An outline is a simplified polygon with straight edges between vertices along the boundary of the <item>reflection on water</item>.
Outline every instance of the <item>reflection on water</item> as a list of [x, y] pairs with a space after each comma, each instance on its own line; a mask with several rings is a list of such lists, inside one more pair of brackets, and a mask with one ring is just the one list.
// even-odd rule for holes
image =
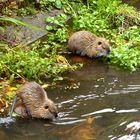
[[[74, 136], [76, 132], [79, 133], [82, 131], [86, 132], [86, 137], [90, 137], [92, 133], [90, 130], [94, 130], [95, 128], [99, 128], [96, 133], [99, 134], [97, 140], [133, 140], [137, 136], [137, 140], [140, 139], [139, 132], [135, 133], [134, 131], [132, 132], [126, 129], [128, 125], [135, 121], [140, 122], [140, 69], [132, 73], [109, 66], [100, 61], [96, 60], [84, 60], [85, 65], [82, 70], [78, 70], [70, 73], [66, 75], [68, 78], [57, 86], [55, 89], [48, 89], [48, 96], [57, 103], [58, 108], [59, 112], [59, 118], [54, 122], [50, 122], [39, 120], [33, 120], [35, 119], [27, 120], [18, 120], [10, 125], [6, 127], [2, 125], [0, 128], [0, 139], [9, 140], [17, 140], [21, 139], [28, 140], [59, 140], [68, 139], [72, 133]], [[74, 129], [74, 132], [66, 130], [72, 130], [81, 124], [89, 116], [94, 117], [94, 124], [90, 126], [90, 129], [85, 130], [83, 126], [82, 129]], [[59, 132], [71, 132], [66, 135], [59, 135]], [[71, 86], [76, 84], [80, 88], [73, 88]], [[70, 140], [75, 140], [73, 136]], [[103, 129], [102, 133], [98, 133]], [[70, 86], [71, 88], [68, 88]]]
[[97, 133], [95, 128], [92, 126], [94, 122], [94, 118], [90, 117], [89, 117], [81, 123], [76, 125], [73, 127], [69, 129], [64, 131], [58, 132], [58, 134], [62, 136], [62, 140], [96, 140]]

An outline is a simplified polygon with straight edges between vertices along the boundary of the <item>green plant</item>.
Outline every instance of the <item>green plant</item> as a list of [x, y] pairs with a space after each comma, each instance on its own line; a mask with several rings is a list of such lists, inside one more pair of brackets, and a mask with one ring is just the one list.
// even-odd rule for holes
[[124, 39], [129, 41], [129, 45], [130, 43], [132, 47], [137, 46], [139, 46], [140, 44], [140, 36], [139, 38], [140, 34], [140, 27], [134, 26], [129, 27], [127, 30], [126, 30], [122, 32], [121, 36], [123, 37], [121, 38], [125, 38]]
[[140, 65], [140, 50], [137, 48], [129, 48], [129, 47], [125, 45], [122, 45], [117, 48], [113, 48], [109, 56], [110, 60], [111, 65], [112, 64], [115, 64], [120, 66], [131, 71], [135, 71], [137, 66]]
[[[51, 46], [44, 44], [41, 48], [40, 45], [42, 44], [38, 43], [38, 45], [33, 45], [29, 48], [27, 50], [21, 46], [15, 47], [17, 48], [8, 49], [6, 54], [4, 55], [2, 55], [0, 61], [0, 77], [5, 76], [10, 78], [10, 76], [14, 74], [15, 76], [15, 78], [19, 78], [26, 77], [26, 78], [39, 80], [42, 78], [40, 77], [53, 78], [57, 78], [62, 75], [60, 74], [70, 69], [74, 69], [76, 68], [75, 66], [71, 66], [67, 63], [59, 63], [57, 59], [59, 56], [56, 51], [55, 46]], [[50, 49], [51, 47], [51, 52], [49, 51]], [[44, 55], [41, 54], [43, 54], [42, 51], [44, 52]], [[46, 48], [44, 51], [44, 47]]]
[[32, 6], [26, 6], [28, 7], [23, 7], [17, 10], [17, 14], [21, 16], [34, 15], [37, 13], [36, 9]]
[[46, 21], [48, 24], [46, 27], [46, 28], [48, 32], [48, 41], [50, 44], [54, 42], [66, 43], [65, 42], [67, 41], [68, 35], [68, 30], [66, 25], [65, 24], [66, 19], [67, 21], [67, 16], [65, 14], [61, 14], [55, 17], [46, 17]]
[[105, 36], [106, 34], [110, 34], [110, 30], [109, 28], [110, 26], [108, 20], [104, 19], [103, 19], [100, 17], [98, 17], [98, 13], [96, 12], [92, 13], [83, 11], [85, 12], [83, 14], [82, 12], [79, 16], [75, 16], [73, 22], [73, 26], [74, 30], [86, 30], [91, 31], [91, 32], [96, 34], [97, 35], [103, 36], [103, 35]]
[[44, 0], [40, 0], [40, 2], [39, 2], [41, 6], [41, 8], [45, 9], [49, 9], [53, 7], [60, 8], [62, 7], [62, 3], [61, 0], [46, 0], [48, 1]]
[[117, 18], [120, 18], [118, 17], [123, 16], [124, 20], [123, 22], [124, 22], [126, 27], [136, 25], [138, 25], [139, 27], [140, 23], [140, 13], [137, 11], [136, 10], [134, 7], [126, 5], [127, 4], [123, 4], [121, 5], [117, 8], [116, 13]]
[[116, 39], [114, 39], [114, 48], [113, 46], [110, 55], [109, 54], [110, 63], [120, 65], [120, 66], [126, 68], [124, 69], [128, 69], [132, 71], [136, 70], [136, 68], [139, 64], [140, 66], [140, 52], [139, 48], [140, 42], [139, 38], [140, 32], [140, 28], [136, 26], [131, 26], [133, 27], [129, 27], [126, 31], [125, 29], [120, 35], [116, 36]]
[[0, 21], [1, 25], [4, 21], [4, 23], [7, 22], [13, 23], [13, 24], [25, 26], [29, 28], [35, 30], [37, 30], [42, 31], [40, 30], [44, 31], [46, 31], [42, 29], [32, 25], [21, 20], [16, 19], [14, 18], [2, 16], [0, 16]]

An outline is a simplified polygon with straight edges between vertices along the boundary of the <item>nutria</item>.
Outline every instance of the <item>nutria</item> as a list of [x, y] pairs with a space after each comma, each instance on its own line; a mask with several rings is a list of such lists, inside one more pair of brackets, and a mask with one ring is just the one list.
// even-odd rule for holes
[[77, 31], [79, 32], [75, 32], [69, 39], [68, 44], [70, 51], [72, 51], [72, 53], [80, 54], [82, 56], [95, 57], [95, 58], [97, 57], [106, 56], [108, 55], [110, 51], [109, 44], [104, 38], [100, 38], [96, 36], [90, 32], [86, 31]]
[[[39, 118], [50, 119], [50, 120], [54, 119], [57, 115], [57, 109], [53, 101], [48, 98], [47, 95], [46, 91], [38, 84], [35, 82], [27, 82], [29, 83], [25, 83], [21, 88], [16, 91], [16, 95], [14, 99], [14, 102], [12, 108], [10, 112], [10, 117], [12, 114], [13, 110], [19, 115], [24, 117], [29, 116], [33, 117], [34, 118]], [[18, 97], [22, 100], [23, 106], [18, 106], [14, 109], [14, 108], [16, 100], [17, 96]]]

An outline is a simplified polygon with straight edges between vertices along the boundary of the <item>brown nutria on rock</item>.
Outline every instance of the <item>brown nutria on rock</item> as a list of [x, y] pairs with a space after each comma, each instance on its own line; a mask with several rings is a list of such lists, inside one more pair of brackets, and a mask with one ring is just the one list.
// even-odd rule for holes
[[18, 106], [15, 108], [15, 112], [20, 116], [25, 117], [29, 116], [35, 118], [40, 118], [49, 119], [51, 120], [57, 117], [57, 109], [53, 101], [48, 98], [47, 95], [46, 91], [38, 84], [35, 82], [27, 82], [29, 83], [25, 83], [21, 88], [16, 91], [16, 95], [13, 102], [12, 108], [9, 114], [11, 117], [12, 115], [16, 101], [16, 98], [19, 97], [22, 101], [23, 105], [22, 106]]
[[82, 56], [94, 57], [94, 58], [103, 56], [107, 56], [109, 54], [110, 50], [109, 43], [104, 38], [100, 38], [96, 36], [90, 32], [86, 31], [77, 31], [79, 32], [75, 32], [69, 39], [68, 44], [69, 48], [72, 53], [80, 54]]

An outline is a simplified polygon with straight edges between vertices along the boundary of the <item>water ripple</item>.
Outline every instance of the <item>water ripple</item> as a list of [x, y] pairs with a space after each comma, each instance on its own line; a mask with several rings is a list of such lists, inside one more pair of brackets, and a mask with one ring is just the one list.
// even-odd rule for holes
[[[140, 136], [138, 135], [136, 139], [134, 138], [136, 137], [134, 133], [133, 135], [126, 135], [119, 138], [117, 140], [140, 140]], [[117, 139], [109, 139], [111, 140], [115, 140]]]
[[119, 110], [115, 112], [118, 113], [129, 113], [134, 112], [138, 112], [140, 110], [134, 109], [130, 109], [128, 110]]
[[96, 114], [105, 113], [111, 112], [115, 112], [115, 110], [111, 108], [108, 108], [100, 110], [90, 113], [88, 113], [80, 116], [84, 117]]
[[111, 93], [112, 90], [109, 90], [105, 92], [105, 94], [110, 95], [123, 94], [133, 93], [139, 91], [140, 91], [140, 85], [128, 85], [128, 87], [125, 87], [119, 90], [115, 90], [112, 92]]
[[[67, 119], [62, 119], [56, 122], [53, 122], [53, 123], [58, 125], [62, 125], [75, 124], [76, 123], [85, 121], [85, 119], [81, 119], [73, 118], [65, 118]], [[61, 121], [62, 120], [62, 122], [58, 122]], [[65, 120], [65, 121], [64, 122], [64, 120]]]
[[134, 109], [122, 110], [118, 110], [116, 111], [115, 109], [109, 108], [105, 108], [107, 109], [104, 109], [93, 112], [82, 115], [80, 116], [84, 117], [97, 114], [108, 113], [113, 113], [111, 112], [118, 113], [128, 113], [137, 112], [140, 110]]

